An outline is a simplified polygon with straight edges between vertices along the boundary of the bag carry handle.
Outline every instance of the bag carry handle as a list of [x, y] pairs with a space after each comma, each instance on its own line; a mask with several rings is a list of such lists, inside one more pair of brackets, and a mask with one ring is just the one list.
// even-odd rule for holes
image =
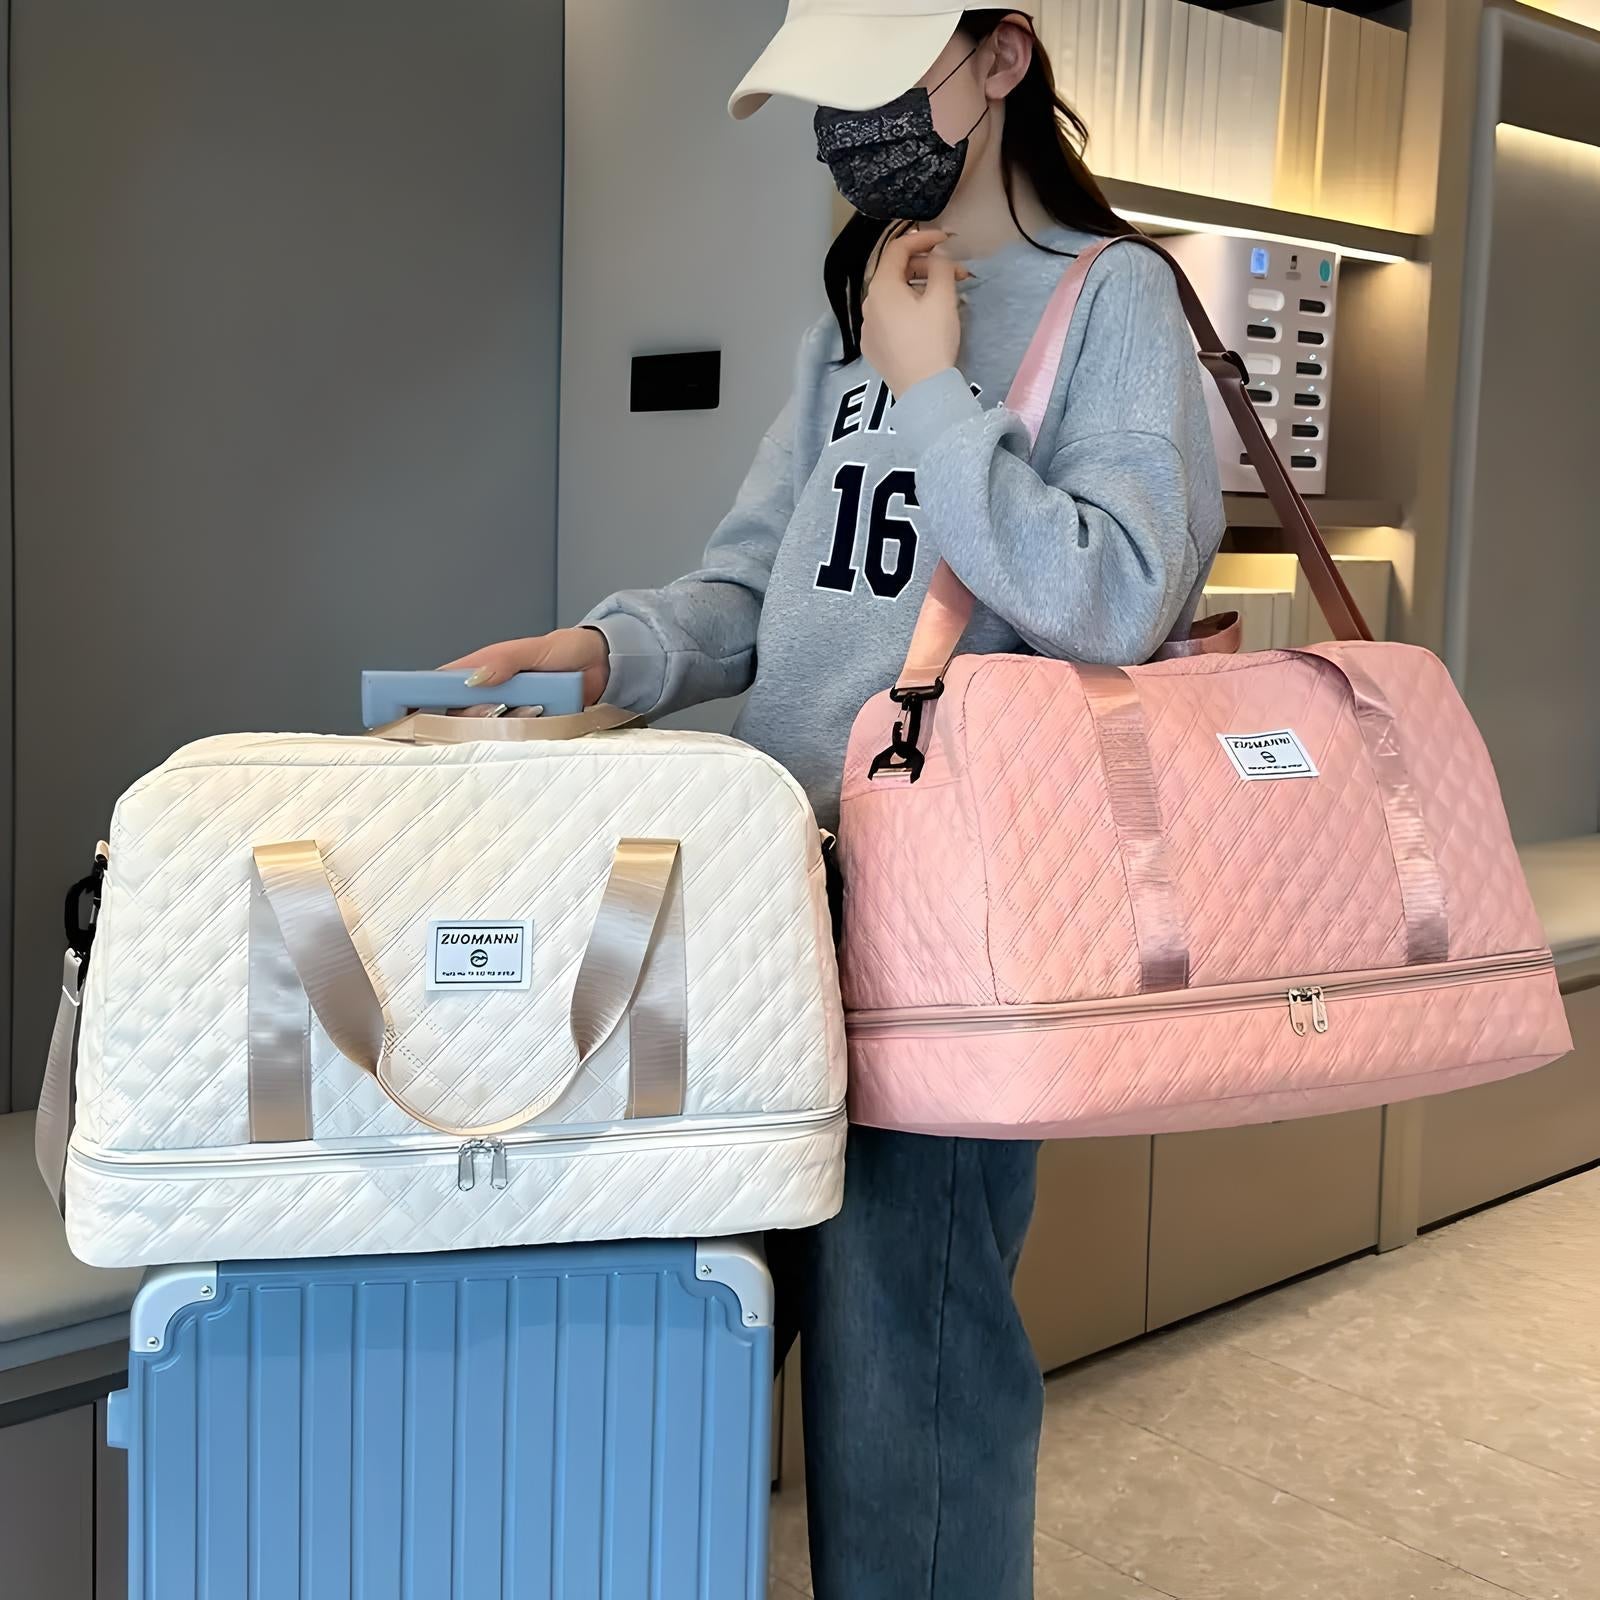
[[611, 706], [597, 705], [577, 715], [546, 716], [536, 711], [501, 709], [494, 717], [454, 717], [429, 713], [413, 714], [374, 730], [374, 736], [388, 741], [423, 746], [440, 746], [488, 742], [527, 742], [570, 741], [600, 733], [645, 726], [643, 717]]
[[[1164, 247], [1142, 234], [1107, 237], [1079, 255], [1054, 292], [1006, 403], [1022, 418], [1036, 443], [1056, 387], [1071, 325], [1089, 272], [1107, 251], [1121, 244], [1150, 250], [1167, 263], [1176, 278], [1181, 304], [1199, 347], [1199, 359], [1216, 384], [1281, 523], [1289, 549], [1297, 556], [1313, 593], [1338, 641], [1369, 640], [1373, 637], [1309, 510], [1245, 391], [1248, 373], [1240, 357], [1226, 348], [1187, 275]], [[917, 702], [936, 698], [974, 611], [974, 596], [942, 559], [934, 574], [894, 696], [914, 711]], [[1191, 641], [1177, 641], [1163, 654], [1187, 654], [1236, 648], [1234, 631], [1225, 626], [1201, 624]], [[915, 746], [915, 738], [897, 735], [896, 748]]]
[[[471, 686], [472, 672], [457, 668], [428, 671], [363, 671], [362, 676], [362, 725], [369, 729], [384, 726], [419, 711], [437, 712], [472, 709], [484, 703], [485, 690]], [[510, 706], [538, 706], [551, 715], [576, 715], [585, 707], [584, 681], [582, 672], [521, 672], [498, 685], [492, 693]]]
[[517, 1113], [496, 1122], [467, 1127], [433, 1117], [412, 1106], [390, 1080], [383, 1009], [346, 925], [320, 849], [310, 840], [255, 848], [250, 932], [249, 1077], [251, 1140], [270, 1143], [306, 1141], [312, 1137], [308, 1013], [313, 1013], [340, 1053], [375, 1080], [388, 1098], [410, 1117], [435, 1131], [465, 1141], [490, 1139], [522, 1128], [560, 1100], [579, 1071], [616, 1038], [624, 1018], [629, 1022], [630, 1118], [680, 1116], [686, 1092], [687, 1004], [680, 847], [676, 841], [626, 840], [619, 843], [574, 990], [569, 1021], [579, 1060], [573, 1072]]
[[90, 873], [71, 887], [66, 898], [64, 919], [67, 942], [56, 1020], [52, 1032], [36, 1117], [35, 1134], [35, 1160], [58, 1212], [65, 1215], [65, 1167], [76, 1114], [76, 1075], [82, 1012], [81, 1003], [95, 937], [110, 854], [109, 844], [99, 841]]
[[[423, 1115], [407, 1104], [386, 1081], [384, 1021], [380, 1003], [352, 942], [318, 846], [308, 843], [258, 847], [255, 853], [249, 931], [248, 1062], [250, 1137], [255, 1142], [300, 1142], [312, 1139], [309, 1039], [311, 1009], [342, 1055], [370, 1074], [397, 1107], [433, 1130], [469, 1141], [512, 1131], [534, 1119], [565, 1094], [577, 1072], [514, 1117], [481, 1129], [454, 1127]], [[629, 1119], [681, 1116], [686, 1094], [687, 1022], [685, 943], [679, 846], [672, 841], [624, 841], [619, 845], [575, 988], [570, 1021], [581, 1069], [618, 1037], [623, 1018], [629, 1021]], [[36, 1162], [58, 1212], [65, 1213], [65, 1173], [75, 1114], [81, 1008], [94, 913], [77, 927], [65, 957], [57, 1020], [52, 1034], [35, 1132]], [[68, 908], [91, 892], [96, 912], [109, 850], [101, 844], [93, 877], [74, 887]]]
[[68, 1151], [75, 1124], [76, 1076], [83, 990], [87, 962], [72, 948], [65, 954], [57, 1015], [51, 1037], [35, 1126], [35, 1160], [59, 1214], [65, 1215], [65, 1179]]

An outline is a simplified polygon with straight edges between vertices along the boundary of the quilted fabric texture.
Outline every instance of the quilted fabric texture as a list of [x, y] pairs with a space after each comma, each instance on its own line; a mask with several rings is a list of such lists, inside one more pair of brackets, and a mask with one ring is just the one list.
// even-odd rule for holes
[[[892, 1012], [907, 1022], [906, 1038], [854, 1039], [852, 1106], [863, 1120], [904, 1128], [1026, 1133], [1095, 1131], [1111, 1117], [1122, 1132], [1164, 1131], [1176, 1104], [1191, 1127], [1253, 1121], [1262, 1107], [1305, 1104], [1308, 1113], [1371, 1104], [1372, 1082], [1462, 1070], [1482, 1081], [1508, 1061], [1537, 1066], [1570, 1048], [1553, 982], [1443, 989], [1461, 1023], [1415, 1030], [1395, 998], [1363, 1002], [1362, 1018], [1395, 1018], [1392, 1037], [1370, 1019], [1317, 1039], [1316, 1071], [1333, 1077], [1310, 1090], [1301, 1082], [1284, 1004], [1259, 1028], [1233, 1014], [1173, 1029], [1148, 1024], [1078, 1030], [929, 1040], [916, 1015], [933, 1007], [984, 1007], [1001, 1024], [1011, 1009], [1140, 997], [1140, 954], [1126, 870], [1090, 703], [1074, 667], [1031, 657], [959, 657], [938, 708], [927, 778], [915, 785], [871, 783], [867, 770], [893, 722], [894, 707], [876, 700], [857, 723], [846, 772], [839, 847], [850, 890], [843, 982], [852, 1013]], [[1161, 827], [1186, 931], [1192, 995], [1230, 984], [1300, 985], [1405, 966], [1407, 917], [1382, 796], [1348, 682], [1332, 662], [1356, 664], [1388, 697], [1448, 901], [1451, 963], [1539, 952], [1544, 944], [1484, 745], [1441, 663], [1426, 652], [1393, 644], [1343, 644], [1324, 651], [1202, 656], [1133, 669], [1156, 781]], [[1318, 778], [1248, 783], [1236, 771], [1218, 735], [1258, 735], [1288, 728], [1297, 734], [1318, 769]], [[1495, 1015], [1478, 1017], [1472, 993], [1494, 1000]]]
[[1450, 895], [1451, 954], [1458, 958], [1481, 957], [1505, 950], [1544, 947], [1546, 939], [1514, 845], [1489, 752], [1441, 661], [1426, 650], [1339, 644], [1319, 647], [1329, 657], [1353, 656], [1380, 683], [1395, 705], [1417, 710], [1403, 723], [1407, 756], [1419, 785], [1430, 836]]
[[321, 1157], [312, 1170], [256, 1173], [242, 1163], [204, 1174], [185, 1167], [91, 1171], [76, 1149], [69, 1161], [67, 1233], [75, 1255], [92, 1266], [129, 1266], [216, 1259], [292, 1259], [310, 1256], [411, 1253], [641, 1237], [708, 1238], [810, 1226], [837, 1213], [842, 1199], [845, 1124], [842, 1116], [810, 1135], [740, 1143], [662, 1140], [660, 1149], [622, 1152], [597, 1143], [582, 1152], [528, 1157], [512, 1149], [508, 1187], [496, 1191], [484, 1180], [468, 1193], [458, 1189], [455, 1157], [409, 1160]]
[[[112, 860], [85, 1002], [75, 1145], [99, 1158], [239, 1156], [249, 1144], [246, 1019], [251, 848], [260, 843], [314, 838], [321, 847], [355, 944], [385, 1008], [389, 1053], [403, 1097], [426, 1114], [463, 1125], [499, 1121], [553, 1089], [566, 1091], [539, 1124], [603, 1131], [626, 1112], [627, 1050], [607, 1050], [581, 1072], [568, 1021], [572, 992], [618, 841], [627, 837], [681, 840], [689, 991], [688, 1118], [787, 1119], [843, 1105], [846, 1055], [818, 833], [802, 792], [775, 763], [734, 741], [700, 735], [628, 732], [570, 743], [415, 748], [373, 740], [247, 735], [192, 745], [128, 791], [112, 821]], [[381, 1152], [387, 1140], [453, 1152], [454, 1141], [427, 1133], [312, 1027], [313, 1125], [319, 1150]], [[431, 918], [533, 920], [531, 992], [438, 996], [426, 993], [427, 929]], [[99, 1211], [100, 1165], [74, 1167], [68, 1202], [82, 1217]], [[655, 1197], [633, 1194], [634, 1235], [654, 1233]], [[225, 1220], [189, 1186], [180, 1191], [223, 1233]]]
[[1423, 989], [1384, 998], [1329, 1002], [1330, 1033], [1296, 1037], [1282, 996], [1247, 1011], [1166, 1017], [1156, 1012], [1118, 1024], [976, 1036], [954, 1030], [853, 1041], [851, 1116], [860, 1123], [923, 1133], [996, 1138], [1024, 1128], [1035, 1138], [1167, 1133], [1259, 1123], [1371, 1107], [1495, 1081], [1546, 1064], [1572, 1048], [1553, 970], [1520, 978]]
[[906, 815], [901, 790], [867, 781], [869, 762], [884, 748], [900, 713], [885, 693], [862, 711], [849, 751], [843, 791], [852, 806], [850, 828], [841, 832], [839, 844], [847, 907], [842, 974], [845, 1006], [855, 1011], [901, 1005], [909, 992], [920, 1004], [967, 1005], [993, 1002], [996, 993], [988, 958], [988, 922], [983, 855], [972, 847], [980, 826], [960, 760], [962, 705], [948, 697], [934, 706], [929, 722], [927, 765], [918, 789], [918, 826], [933, 853], [897, 849], [893, 834]]

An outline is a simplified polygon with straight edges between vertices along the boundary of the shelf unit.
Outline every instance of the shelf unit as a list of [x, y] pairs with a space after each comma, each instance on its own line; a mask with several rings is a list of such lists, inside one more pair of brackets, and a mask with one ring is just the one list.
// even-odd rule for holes
[[[1340, 10], [1359, 16], [1370, 17], [1387, 25], [1404, 30], [1409, 22], [1397, 0], [1313, 0], [1329, 9]], [[1256, 0], [1188, 0], [1189, 4], [1204, 9], [1225, 12], [1249, 8]]]
[[[1481, 0], [1413, 0], [1401, 146], [1395, 189], [1395, 225], [1389, 228], [1116, 180], [1104, 183], [1114, 207], [1149, 232], [1212, 231], [1321, 245], [1338, 251], [1346, 265], [1341, 291], [1341, 352], [1336, 382], [1337, 442], [1331, 458], [1327, 493], [1311, 503], [1336, 552], [1387, 558], [1395, 569], [1393, 637], [1439, 650], [1443, 641], [1443, 582], [1449, 515], [1450, 404], [1439, 397], [1453, 395], [1462, 314], [1456, 238], [1465, 225], [1463, 132], [1470, 115]], [[1233, 548], [1271, 548], [1276, 519], [1264, 497], [1229, 495], [1226, 508]]]
[[[1320, 527], [1326, 530], [1401, 528], [1404, 523], [1404, 512], [1398, 502], [1319, 497], [1307, 499]], [[1265, 495], [1227, 494], [1223, 497], [1228, 527], [1232, 530], [1269, 530], [1280, 527], [1277, 516]]]
[[1102, 179], [1102, 187], [1117, 212], [1152, 234], [1205, 231], [1315, 245], [1340, 253], [1346, 260], [1385, 263], [1418, 260], [1423, 254], [1425, 241], [1419, 235], [1309, 214], [1291, 212], [1240, 201], [1159, 188], [1125, 179]]

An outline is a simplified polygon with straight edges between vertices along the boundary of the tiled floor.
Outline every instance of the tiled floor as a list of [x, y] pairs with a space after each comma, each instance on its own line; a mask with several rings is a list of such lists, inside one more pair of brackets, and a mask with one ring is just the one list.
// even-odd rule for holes
[[[1074, 1368], [1051, 1383], [1041, 1466], [1037, 1600], [1596, 1600], [1600, 1595], [1600, 1170], [1463, 1221], [1388, 1257], [1364, 1259]], [[807, 1595], [802, 1504], [785, 1495], [776, 1510], [774, 1596]]]

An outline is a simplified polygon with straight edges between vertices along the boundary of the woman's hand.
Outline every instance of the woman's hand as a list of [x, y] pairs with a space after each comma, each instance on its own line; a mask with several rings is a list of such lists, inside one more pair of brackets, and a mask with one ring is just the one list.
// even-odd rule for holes
[[957, 283], [971, 276], [965, 267], [932, 252], [952, 236], [942, 231], [925, 229], [903, 234], [885, 246], [863, 307], [862, 353], [898, 398], [921, 382], [956, 364], [962, 340]]
[[441, 670], [458, 671], [474, 669], [467, 687], [488, 689], [497, 687], [521, 672], [583, 672], [585, 706], [593, 706], [601, 701], [609, 681], [609, 652], [605, 636], [592, 627], [562, 629], [542, 636], [505, 642], [482, 649], [445, 665]]

